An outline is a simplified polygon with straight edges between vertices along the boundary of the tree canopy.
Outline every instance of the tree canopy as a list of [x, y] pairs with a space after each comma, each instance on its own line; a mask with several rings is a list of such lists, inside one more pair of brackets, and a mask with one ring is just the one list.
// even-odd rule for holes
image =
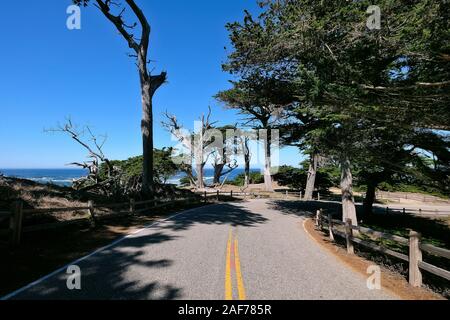
[[[450, 4], [446, 1], [381, 1], [377, 3], [381, 11], [381, 28], [372, 30], [367, 27], [367, 8], [373, 4], [369, 1], [338, 1], [330, 2], [309, 0], [285, 0], [281, 1], [259, 1], [263, 11], [257, 18], [246, 12], [244, 21], [227, 24], [233, 49], [222, 68], [239, 79], [232, 82], [234, 88], [218, 94], [218, 99], [254, 117], [263, 110], [272, 115], [274, 108], [282, 108], [275, 113], [284, 115], [282, 135], [284, 144], [295, 145], [312, 154], [319, 153], [323, 156], [338, 160], [342, 169], [343, 201], [350, 205], [346, 208], [352, 212], [352, 169], [361, 174], [361, 178], [375, 182], [387, 181], [391, 176], [410, 171], [412, 163], [420, 163], [424, 157], [433, 156], [440, 165], [434, 168], [419, 164], [420, 173], [448, 178], [448, 140], [434, 129], [449, 129], [449, 80], [450, 46], [449, 20]], [[428, 143], [423, 143], [425, 137], [429, 137]]]

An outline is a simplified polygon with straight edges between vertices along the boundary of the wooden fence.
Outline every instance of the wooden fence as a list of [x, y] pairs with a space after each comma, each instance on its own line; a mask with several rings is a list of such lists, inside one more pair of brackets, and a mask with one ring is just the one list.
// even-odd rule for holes
[[224, 196], [222, 197], [241, 198], [263, 198], [286, 199], [303, 200], [303, 193], [301, 192], [288, 190], [284, 191], [273, 192], [261, 191], [244, 191], [239, 192], [233, 191], [225, 191], [216, 190], [212, 191], [197, 192], [197, 194], [205, 196], [206, 195], [211, 196], [213, 195], [217, 197]]
[[443, 215], [447, 216], [450, 215], [450, 210], [429, 209], [423, 209], [419, 208], [419, 209], [402, 208], [397, 208], [385, 207], [386, 213], [395, 212], [403, 212], [403, 214], [410, 214], [419, 215], [434, 216], [432, 215], [438, 216]]
[[[374, 210], [378, 210], [380, 212], [384, 210], [387, 213], [397, 213], [410, 214], [429, 217], [450, 216], [450, 210], [442, 210], [441, 208], [437, 209], [433, 209], [429, 205], [428, 208], [420, 208], [420, 207], [416, 209], [401, 207], [397, 205], [397, 207], [390, 207], [388, 206], [384, 207], [378, 206], [374, 206]], [[322, 195], [319, 193], [317, 193], [312, 201], [317, 201], [340, 202], [340, 195], [336, 195], [332, 196], [328, 195]], [[289, 192], [289, 196], [293, 193]], [[445, 203], [445, 200], [442, 201]]]
[[[354, 254], [354, 243], [387, 255], [391, 256], [409, 263], [409, 283], [416, 288], [422, 286], [422, 276], [421, 269], [430, 273], [450, 281], [450, 271], [438, 267], [423, 261], [423, 252], [442, 258], [450, 259], [450, 250], [427, 244], [421, 242], [421, 234], [410, 230], [409, 239], [359, 226], [353, 226], [350, 218], [345, 223], [341, 221], [333, 219], [331, 214], [324, 218], [323, 210], [318, 210], [316, 214], [315, 221], [316, 227], [321, 230], [325, 227], [328, 231], [330, 240], [334, 241], [336, 235], [346, 240], [347, 253]], [[361, 235], [365, 236], [373, 240], [383, 239], [390, 240], [405, 246], [409, 246], [409, 254], [407, 255], [370, 242], [365, 240]], [[358, 232], [358, 235], [354, 235], [354, 231]]]
[[[7, 235], [12, 246], [19, 246], [23, 233], [37, 231], [54, 229], [71, 225], [77, 225], [83, 223], [89, 223], [93, 227], [101, 220], [123, 216], [139, 214], [152, 209], [167, 207], [175, 204], [184, 203], [191, 203], [202, 201], [206, 203], [212, 199], [219, 200], [219, 193], [212, 195], [205, 195], [202, 199], [193, 196], [175, 200], [163, 199], [158, 199], [143, 201], [136, 201], [132, 199], [128, 202], [105, 204], [100, 204], [96, 205], [93, 201], [89, 201], [86, 206], [57, 208], [29, 209], [24, 209], [22, 200], [13, 203], [9, 212], [0, 211], [0, 223], [5, 220], [9, 220], [9, 228], [0, 230], [0, 235]], [[28, 214], [72, 212], [81, 212], [84, 211], [85, 215], [81, 218], [52, 223], [31, 225], [33, 226], [23, 227], [24, 216]], [[113, 211], [106, 214], [98, 215], [100, 209], [113, 209]]]
[[[301, 191], [295, 191], [290, 189], [276, 192], [266, 192], [260, 191], [256, 192], [252, 191], [253, 192], [213, 191], [205, 191], [204, 194], [213, 195], [228, 196], [247, 199], [248, 198], [269, 198], [276, 199], [297, 200], [304, 201], [304, 193]], [[376, 209], [383, 210], [387, 213], [398, 213], [428, 216], [450, 216], [450, 210], [432, 209], [420, 209], [422, 208], [414, 209], [408, 208], [376, 207]], [[314, 197], [311, 201], [325, 201], [338, 202], [339, 195], [332, 197], [322, 194], [319, 192], [314, 192]], [[203, 193], [197, 193], [200, 195]]]
[[426, 203], [427, 202], [434, 202], [446, 204], [450, 204], [450, 200], [446, 199], [443, 199], [435, 196], [415, 193], [397, 192], [377, 191], [376, 196], [377, 199], [395, 200], [399, 200], [400, 201], [401, 199], [418, 201]]

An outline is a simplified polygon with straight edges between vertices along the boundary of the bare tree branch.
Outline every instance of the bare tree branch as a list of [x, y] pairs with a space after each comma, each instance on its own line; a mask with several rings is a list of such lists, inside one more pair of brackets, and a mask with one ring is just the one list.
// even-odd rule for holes
[[110, 13], [110, 4], [111, 2], [106, 0], [104, 3], [102, 0], [96, 0], [96, 1], [98, 5], [97, 6], [102, 12], [106, 17], [109, 20], [113, 23], [119, 32], [125, 39], [128, 43], [129, 47], [135, 50], [136, 54], [140, 52], [140, 46], [135, 41], [133, 35], [129, 33], [125, 30], [123, 21], [121, 16], [120, 15], [116, 16]]

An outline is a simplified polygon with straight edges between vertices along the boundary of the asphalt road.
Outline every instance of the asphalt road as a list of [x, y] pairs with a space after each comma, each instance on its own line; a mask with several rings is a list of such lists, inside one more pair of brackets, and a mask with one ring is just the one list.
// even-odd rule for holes
[[75, 263], [80, 269], [81, 290], [68, 290], [66, 267], [5, 298], [16, 299], [203, 299], [207, 300], [244, 299], [389, 299], [397, 298], [384, 291], [368, 290], [364, 276], [351, 270], [315, 243], [303, 229], [302, 224], [305, 218], [300, 211], [292, 210], [286, 201], [254, 200], [237, 204], [221, 204], [191, 210], [157, 223], [123, 239]]

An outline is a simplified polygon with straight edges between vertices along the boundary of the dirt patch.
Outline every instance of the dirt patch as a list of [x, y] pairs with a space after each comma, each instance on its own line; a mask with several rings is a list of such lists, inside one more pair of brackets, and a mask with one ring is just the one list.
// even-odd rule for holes
[[[410, 286], [403, 276], [381, 267], [382, 278], [381, 282], [384, 289], [389, 291], [401, 298], [405, 300], [445, 300], [445, 298], [435, 293], [423, 288], [414, 288]], [[332, 242], [322, 233], [315, 229], [314, 220], [309, 219], [304, 222], [304, 227], [309, 235], [320, 245], [334, 255], [343, 263], [355, 271], [366, 276], [369, 267], [375, 263], [367, 260], [355, 255], [350, 255], [342, 248], [337, 246]]]

